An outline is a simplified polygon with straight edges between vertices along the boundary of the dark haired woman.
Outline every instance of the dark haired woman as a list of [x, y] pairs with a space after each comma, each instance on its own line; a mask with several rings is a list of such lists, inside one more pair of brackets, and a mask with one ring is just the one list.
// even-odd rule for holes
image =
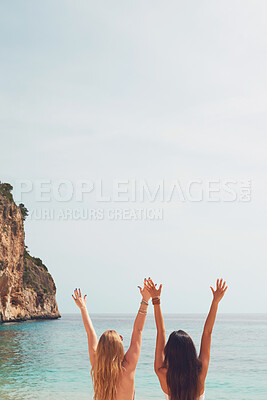
[[185, 332], [181, 330], [172, 332], [169, 337], [167, 344], [165, 346], [165, 329], [160, 304], [160, 298], [162, 286], [161, 284], [158, 290], [150, 278], [145, 284], [152, 297], [152, 302], [154, 306], [154, 312], [157, 330], [156, 346], [154, 367], [162, 389], [167, 400], [204, 400], [205, 396], [205, 381], [209, 366], [211, 342], [211, 336], [216, 317], [219, 302], [223, 297], [227, 288], [226, 283], [222, 280], [217, 279], [217, 286], [215, 291], [212, 287], [213, 299], [204, 327], [203, 331], [199, 356], [197, 356], [196, 350], [193, 342], [190, 336]]

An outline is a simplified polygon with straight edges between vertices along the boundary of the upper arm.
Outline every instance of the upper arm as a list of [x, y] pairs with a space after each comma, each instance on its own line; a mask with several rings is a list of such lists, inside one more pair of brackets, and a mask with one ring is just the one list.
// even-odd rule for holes
[[97, 347], [97, 342], [92, 342], [92, 338], [91, 340], [90, 335], [87, 335], [88, 341], [89, 358], [90, 360], [91, 366], [93, 366], [95, 358], [96, 351]]
[[205, 380], [208, 370], [210, 358], [211, 340], [211, 333], [204, 330], [201, 341], [201, 344], [199, 358], [201, 360], [202, 366], [201, 375]]
[[168, 389], [166, 377], [167, 370], [164, 368], [162, 368], [156, 371], [157, 378], [158, 377], [161, 388], [162, 389], [164, 393], [168, 394], [169, 389]]
[[129, 371], [134, 371], [136, 368], [140, 355], [141, 349], [142, 335], [142, 331], [138, 329], [134, 329], [132, 334], [130, 346], [128, 350], [125, 355], [124, 359], [126, 363], [126, 369]]
[[154, 366], [155, 373], [159, 376], [160, 375], [161, 377], [161, 371], [164, 364], [164, 358], [165, 360], [164, 351], [164, 346], [160, 346], [156, 345], [155, 355]]

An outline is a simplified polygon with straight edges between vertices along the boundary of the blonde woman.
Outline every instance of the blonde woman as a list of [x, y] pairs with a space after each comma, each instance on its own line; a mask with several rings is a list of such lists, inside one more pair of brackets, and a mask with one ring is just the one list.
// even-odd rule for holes
[[146, 319], [148, 304], [150, 297], [149, 291], [145, 288], [138, 287], [142, 296], [141, 304], [134, 323], [130, 346], [125, 354], [121, 336], [115, 330], [109, 330], [103, 333], [98, 342], [94, 328], [86, 307], [86, 294], [83, 298], [80, 289], [75, 289], [72, 296], [81, 313], [88, 340], [89, 355], [90, 361], [92, 367], [91, 372], [94, 390], [94, 400], [133, 400], [135, 391], [135, 373], [141, 350], [142, 333]]

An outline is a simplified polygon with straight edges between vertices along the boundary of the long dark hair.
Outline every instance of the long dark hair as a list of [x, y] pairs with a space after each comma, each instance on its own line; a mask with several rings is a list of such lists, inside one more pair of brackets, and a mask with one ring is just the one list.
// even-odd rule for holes
[[175, 331], [170, 334], [169, 338], [164, 350], [165, 355], [164, 366], [167, 370], [167, 387], [168, 385], [171, 400], [196, 400], [198, 395], [198, 379], [201, 368], [201, 363], [197, 356], [196, 349], [190, 336], [186, 332], [179, 330], [180, 331]]

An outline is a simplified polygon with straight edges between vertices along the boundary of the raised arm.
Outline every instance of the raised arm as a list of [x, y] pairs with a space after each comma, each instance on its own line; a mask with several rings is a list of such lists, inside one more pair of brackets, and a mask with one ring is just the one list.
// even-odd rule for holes
[[150, 298], [150, 294], [144, 286], [143, 290], [139, 285], [138, 287], [142, 296], [140, 307], [137, 314], [134, 324], [133, 329], [130, 346], [124, 357], [125, 367], [128, 372], [134, 372], [136, 368], [140, 355], [141, 348], [142, 334], [147, 314], [148, 302]]
[[159, 375], [163, 366], [164, 362], [165, 335], [165, 329], [160, 303], [160, 298], [162, 286], [161, 284], [158, 290], [156, 286], [150, 278], [146, 283], [146, 286], [152, 298], [152, 302], [154, 306], [154, 313], [157, 330], [156, 346], [155, 355], [154, 368], [157, 375]]
[[91, 366], [93, 366], [95, 354], [96, 352], [98, 341], [92, 322], [87, 310], [86, 303], [86, 295], [82, 297], [80, 289], [75, 288], [74, 292], [74, 296], [73, 294], [72, 296], [76, 304], [80, 309], [85, 329], [87, 334], [88, 342], [89, 355]]
[[210, 356], [211, 341], [211, 337], [217, 313], [219, 303], [223, 297], [227, 289], [226, 282], [221, 279], [217, 279], [217, 286], [215, 291], [211, 286], [211, 289], [213, 294], [213, 298], [209, 313], [206, 320], [203, 331], [200, 350], [199, 358], [202, 363], [202, 367], [201, 376], [204, 384], [205, 379], [208, 371]]

